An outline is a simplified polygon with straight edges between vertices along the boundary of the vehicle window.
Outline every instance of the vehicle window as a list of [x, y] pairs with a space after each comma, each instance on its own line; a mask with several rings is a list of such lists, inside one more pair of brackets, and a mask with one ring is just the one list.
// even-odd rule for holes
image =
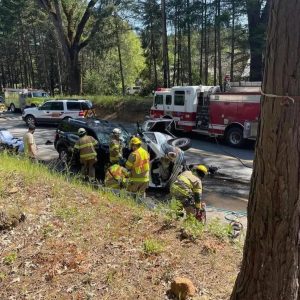
[[185, 91], [175, 91], [174, 104], [174, 105], [183, 106], [184, 106], [185, 100]]
[[78, 102], [67, 102], [67, 110], [76, 111], [78, 111], [82, 110], [80, 108], [80, 103]]
[[91, 109], [92, 106], [85, 102], [80, 102], [81, 106], [81, 110], [87, 110]]
[[110, 139], [110, 135], [109, 133], [101, 132], [98, 131], [97, 133], [97, 137], [100, 143], [103, 144], [109, 144]]
[[157, 105], [162, 105], [163, 103], [163, 95], [156, 95], [154, 100], [154, 104]]
[[64, 132], [68, 132], [77, 133], [77, 132], [79, 128], [76, 126], [75, 126], [67, 121], [62, 121], [64, 122], [61, 122], [58, 129]]
[[56, 102], [52, 102], [52, 106], [51, 110], [64, 110], [63, 106], [63, 102], [58, 101]]
[[157, 144], [157, 141], [154, 133], [150, 132], [145, 133], [143, 134], [153, 142]]
[[41, 110], [51, 110], [52, 108], [52, 103], [54, 102], [48, 102], [44, 103], [41, 107]]
[[46, 92], [38, 91], [36, 92], [32, 92], [32, 97], [49, 97], [49, 96]]
[[166, 105], [171, 105], [172, 103], [172, 96], [170, 95], [166, 95]]

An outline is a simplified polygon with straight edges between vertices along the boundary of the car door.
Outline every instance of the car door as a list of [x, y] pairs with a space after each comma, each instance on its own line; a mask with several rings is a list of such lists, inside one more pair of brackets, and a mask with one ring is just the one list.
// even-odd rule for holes
[[64, 105], [62, 101], [53, 101], [51, 106], [51, 110], [50, 115], [49, 122], [54, 123], [58, 123], [63, 119], [64, 115]]
[[169, 94], [165, 94], [164, 97], [164, 107], [165, 115], [168, 116], [172, 117], [173, 115], [173, 106], [172, 95], [171, 93]]
[[37, 113], [35, 117], [38, 122], [43, 123], [48, 123], [51, 117], [52, 107], [52, 101], [49, 101], [43, 104], [43, 105], [39, 107]]

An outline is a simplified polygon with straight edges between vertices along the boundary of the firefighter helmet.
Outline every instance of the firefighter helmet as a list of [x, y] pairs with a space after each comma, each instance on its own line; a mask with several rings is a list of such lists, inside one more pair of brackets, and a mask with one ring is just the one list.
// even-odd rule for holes
[[133, 137], [130, 142], [131, 145], [139, 145], [143, 142], [137, 137]]
[[78, 131], [79, 136], [82, 136], [86, 134], [86, 130], [83, 128], [79, 128]]
[[195, 167], [194, 170], [196, 174], [198, 177], [203, 178], [206, 174], [207, 176], [208, 171], [207, 167], [203, 165], [199, 165]]
[[121, 130], [118, 128], [114, 128], [112, 132], [114, 135], [119, 135], [117, 136], [121, 135]]

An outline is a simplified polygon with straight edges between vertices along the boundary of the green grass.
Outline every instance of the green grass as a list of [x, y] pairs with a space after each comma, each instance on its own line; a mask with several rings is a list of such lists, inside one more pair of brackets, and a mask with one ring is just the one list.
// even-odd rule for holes
[[13, 253], [10, 253], [3, 258], [3, 263], [7, 265], [10, 265], [14, 263], [17, 258], [17, 254], [15, 252], [11, 252]]
[[198, 221], [193, 215], [189, 215], [183, 222], [183, 229], [185, 234], [193, 239], [201, 238], [203, 234], [205, 231], [205, 225]]
[[146, 239], [143, 244], [143, 249], [145, 254], [150, 255], [155, 255], [159, 254], [164, 251], [164, 247], [162, 243], [160, 241], [153, 239]]
[[232, 226], [229, 224], [224, 224], [219, 218], [215, 218], [211, 220], [210, 221], [207, 225], [207, 231], [214, 236], [219, 239], [224, 241], [228, 239], [232, 231]]

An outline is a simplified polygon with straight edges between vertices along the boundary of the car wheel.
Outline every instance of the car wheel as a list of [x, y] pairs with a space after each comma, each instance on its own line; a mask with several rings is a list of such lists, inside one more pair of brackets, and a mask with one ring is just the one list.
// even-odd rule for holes
[[229, 145], [233, 147], [241, 147], [244, 143], [245, 141], [243, 137], [243, 130], [239, 127], [233, 127], [229, 129], [226, 135], [226, 140]]
[[66, 147], [63, 146], [59, 148], [58, 151], [59, 155], [59, 159], [62, 161], [67, 162], [69, 161], [70, 157], [68, 150]]
[[31, 125], [36, 125], [36, 120], [34, 116], [30, 115], [29, 115], [25, 117], [25, 121], [28, 126]]
[[10, 111], [13, 113], [17, 112], [16, 111], [15, 105], [13, 104], [11, 104], [10, 107]]
[[177, 139], [172, 139], [168, 141], [168, 144], [172, 146], [177, 147], [184, 151], [188, 150], [191, 146], [192, 143], [190, 139], [188, 138], [175, 138]]

